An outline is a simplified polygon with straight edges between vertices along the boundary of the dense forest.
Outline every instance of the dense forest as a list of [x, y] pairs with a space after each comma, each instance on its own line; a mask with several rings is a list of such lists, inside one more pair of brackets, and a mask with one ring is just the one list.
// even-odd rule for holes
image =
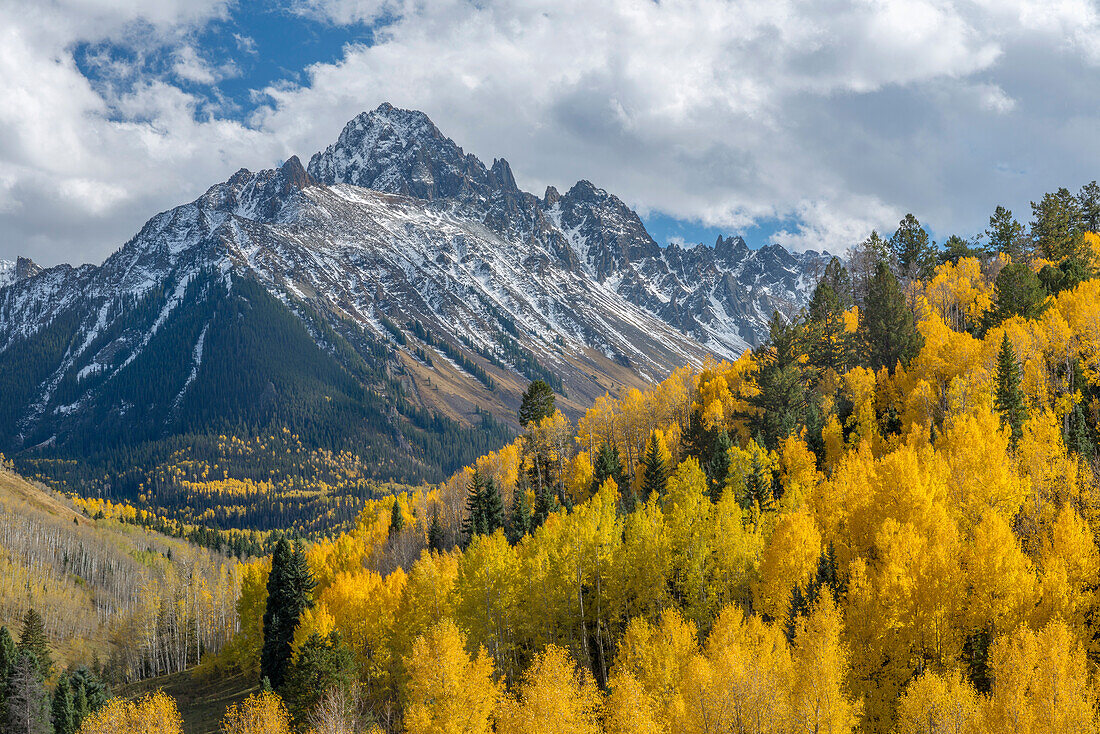
[[[887, 239], [875, 234], [828, 267], [804, 314], [773, 319], [770, 341], [733, 361], [679, 369], [653, 389], [602, 398], [574, 425], [555, 406], [549, 385], [532, 382], [520, 411], [524, 434], [438, 485], [368, 500], [348, 532], [306, 543], [277, 538], [270, 555], [240, 563], [234, 635], [202, 661], [210, 675], [239, 670], [261, 681], [263, 690], [226, 714], [226, 732], [827, 732], [1098, 732], [1097, 663], [1100, 659], [1100, 508], [1096, 432], [1100, 395], [1100, 187], [1092, 183], [1076, 195], [1064, 189], [1035, 202], [1028, 227], [998, 207], [983, 238], [936, 243], [910, 214]], [[88, 719], [82, 731], [154, 731], [135, 724], [149, 708], [170, 723], [172, 701], [155, 697], [136, 702], [112, 702]]]

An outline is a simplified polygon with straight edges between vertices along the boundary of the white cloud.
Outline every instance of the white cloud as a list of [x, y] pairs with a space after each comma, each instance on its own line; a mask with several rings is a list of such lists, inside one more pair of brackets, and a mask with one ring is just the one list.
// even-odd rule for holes
[[176, 50], [173, 55], [174, 61], [173, 72], [179, 79], [203, 85], [212, 85], [224, 79], [239, 75], [239, 71], [233, 63], [227, 63], [216, 66], [200, 56], [199, 52], [189, 43]]
[[871, 227], [889, 230], [908, 209], [943, 232], [978, 227], [996, 203], [1019, 206], [1045, 190], [1094, 178], [1100, 159], [1094, 85], [1100, 29], [1095, 3], [1080, 0], [964, 0], [662, 0], [483, 0], [292, 0], [292, 11], [336, 25], [381, 22], [373, 46], [349, 45], [337, 63], [312, 65], [301, 83], [284, 81], [259, 92], [263, 105], [245, 124], [212, 117], [208, 104], [163, 79], [92, 89], [71, 58], [73, 43], [149, 35], [174, 50], [177, 77], [207, 85], [226, 72], [212, 67], [191, 40], [192, 30], [231, 11], [228, 2], [71, 1], [49, 5], [44, 12], [0, 6], [0, 165], [0, 232], [0, 258], [33, 244], [42, 260], [95, 259], [127, 238], [149, 215], [195, 195], [237, 168], [273, 165], [293, 152], [305, 157], [333, 140], [348, 118], [383, 101], [425, 110], [446, 134], [484, 159], [508, 157], [522, 186], [534, 191], [587, 177], [637, 207], [736, 231], [766, 218], [794, 218], [800, 223], [777, 235], [786, 245], [838, 251], [863, 238]]

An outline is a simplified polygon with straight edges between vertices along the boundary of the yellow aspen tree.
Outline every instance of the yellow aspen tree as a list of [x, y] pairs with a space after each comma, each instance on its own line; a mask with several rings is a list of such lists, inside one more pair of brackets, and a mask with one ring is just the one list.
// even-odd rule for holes
[[536, 656], [530, 668], [526, 671], [514, 697], [508, 696], [503, 698], [497, 718], [499, 734], [599, 734], [602, 702], [599, 690], [586, 671], [579, 670], [566, 651], [552, 644]]
[[501, 693], [499, 686], [493, 681], [493, 665], [482, 646], [472, 660], [465, 650], [466, 638], [452, 620], [446, 619], [437, 624], [414, 642], [410, 653], [404, 661], [408, 676], [405, 692], [405, 729], [408, 734], [488, 734], [492, 729], [492, 715]]
[[1093, 734], [1097, 731], [1096, 694], [1089, 681], [1088, 662], [1084, 648], [1070, 628], [1062, 620], [1048, 623], [1038, 634], [1025, 625], [995, 641], [990, 650], [990, 667], [993, 683], [988, 715], [988, 731], [1022, 734], [1033, 732], [1079, 732], [1083, 734]]
[[610, 691], [605, 702], [605, 731], [609, 734], [665, 734], [668, 730], [666, 725], [659, 720], [656, 704], [652, 697], [636, 679], [627, 671], [612, 676], [610, 683]]
[[760, 563], [760, 579], [754, 589], [754, 608], [774, 620], [785, 621], [788, 615], [793, 590], [797, 588], [804, 592], [812, 575], [816, 570], [822, 547], [821, 537], [811, 517], [802, 512], [793, 512], [781, 516], [763, 552]]
[[895, 734], [984, 734], [983, 700], [966, 679], [957, 671], [952, 670], [942, 674], [927, 671], [908, 685], [899, 702]]
[[287, 709], [278, 695], [271, 692], [261, 692], [247, 697], [243, 702], [230, 706], [222, 721], [221, 728], [222, 734], [291, 734], [290, 719]]
[[988, 512], [975, 527], [972, 542], [964, 549], [963, 562], [968, 593], [966, 600], [970, 630], [987, 631], [995, 635], [1012, 630], [1025, 621], [1038, 601], [1038, 584], [1032, 563], [1023, 552], [1007, 519], [998, 513]]
[[78, 734], [182, 734], [182, 721], [175, 700], [160, 690], [133, 701], [114, 698], [99, 710], [90, 714], [82, 721]]
[[1035, 612], [1036, 625], [1059, 619], [1067, 623], [1079, 634], [1089, 634], [1088, 619], [1095, 600], [1095, 589], [1100, 583], [1100, 557], [1092, 531], [1071, 505], [1067, 504], [1062, 507], [1041, 544], [1038, 563], [1042, 574], [1040, 603]]
[[671, 722], [682, 707], [681, 687], [686, 675], [687, 667], [698, 650], [696, 627], [673, 608], [663, 613], [657, 627], [640, 617], [630, 621], [621, 641], [612, 676], [629, 675], [638, 682], [655, 703], [659, 721]]
[[455, 587], [456, 599], [454, 607], [457, 622], [466, 630], [476, 644], [485, 646], [499, 671], [511, 678], [516, 673], [515, 632], [519, 624], [520, 598], [518, 594], [518, 586], [522, 577], [516, 550], [508, 542], [502, 529], [491, 535], [479, 535], [474, 538], [460, 560]]
[[709, 620], [712, 613], [707, 596], [706, 574], [708, 565], [710, 527], [713, 506], [707, 494], [707, 478], [695, 457], [688, 457], [678, 467], [669, 479], [667, 492], [662, 504], [665, 515], [672, 555], [673, 586], [679, 602], [687, 615], [698, 623]]
[[708, 732], [713, 731], [731, 731], [758, 734], [789, 731], [792, 719], [791, 695], [792, 661], [786, 637], [778, 626], [764, 623], [757, 615], [746, 618], [738, 606], [728, 606], [719, 616], [708, 638], [702, 655], [691, 656], [684, 672], [680, 696], [682, 703], [673, 713], [672, 731]]
[[809, 616], [798, 619], [792, 653], [794, 678], [791, 695], [793, 731], [809, 734], [849, 734], [857, 724], [861, 705], [851, 700], [846, 681], [849, 674], [849, 651], [843, 639], [843, 620], [828, 588], [822, 588]]

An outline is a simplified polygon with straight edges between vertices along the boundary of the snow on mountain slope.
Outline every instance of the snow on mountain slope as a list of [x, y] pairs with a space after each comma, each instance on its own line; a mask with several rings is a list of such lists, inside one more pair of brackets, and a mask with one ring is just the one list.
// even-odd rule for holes
[[[0, 413], [17, 427], [7, 438], [9, 451], [61, 430], [59, 420], [95, 410], [114, 420], [144, 400], [161, 407], [145, 411], [168, 420], [195, 384], [211, 351], [211, 326], [219, 317], [211, 305], [232, 296], [240, 277], [254, 280], [298, 318], [317, 344], [355, 374], [357, 358], [399, 384], [425, 409], [472, 422], [482, 409], [510, 418], [526, 381], [543, 376], [560, 389], [563, 406], [575, 414], [605, 391], [661, 379], [683, 363], [699, 364], [708, 353], [731, 358], [760, 339], [772, 310], [792, 312], [805, 303], [824, 256], [813, 253], [794, 255], [777, 246], [752, 251], [738, 238], [720, 239], [714, 247], [658, 247], [634, 212], [616, 197], [583, 180], [562, 194], [550, 187], [542, 198], [519, 190], [506, 160], [487, 167], [444, 136], [424, 114], [384, 105], [349, 122], [336, 143], [312, 157], [307, 170], [295, 156], [277, 170], [238, 173], [192, 202], [153, 217], [134, 238], [98, 267], [0, 267], [0, 361], [20, 365], [10, 409]], [[160, 394], [118, 401], [116, 384], [145, 384], [134, 370], [151, 369], [147, 351], [169, 344], [180, 365]], [[377, 377], [365, 380], [370, 390], [381, 391]], [[359, 357], [347, 357], [341, 344], [350, 344]]]

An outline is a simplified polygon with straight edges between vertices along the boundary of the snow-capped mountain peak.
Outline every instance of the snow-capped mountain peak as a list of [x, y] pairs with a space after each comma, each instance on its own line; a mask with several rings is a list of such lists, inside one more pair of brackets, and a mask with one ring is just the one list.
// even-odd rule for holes
[[[0, 414], [0, 451], [18, 450], [54, 437], [58, 447], [91, 425], [138, 420], [146, 437], [185, 429], [189, 409], [204, 420], [230, 420], [230, 405], [269, 406], [290, 371], [312, 380], [319, 369], [300, 354], [283, 354], [275, 373], [250, 375], [248, 396], [223, 395], [226, 405], [191, 406], [189, 395], [209, 392], [220, 344], [279, 351], [309, 339], [311, 359], [335, 359], [347, 375], [329, 377], [344, 395], [381, 395], [416, 405], [391, 414], [395, 432], [411, 409], [476, 424], [485, 410], [509, 421], [528, 380], [545, 378], [563, 395], [561, 405], [575, 414], [603, 392], [658, 380], [683, 363], [699, 363], [709, 353], [732, 358], [761, 338], [773, 310], [790, 311], [805, 303], [823, 256], [789, 253], [778, 245], [751, 251], [740, 237], [721, 238], [712, 246], [660, 248], [635, 212], [616, 196], [583, 179], [561, 194], [551, 186], [541, 199], [520, 189], [507, 161], [498, 158], [488, 167], [452, 142], [422, 113], [383, 105], [350, 121], [334, 143], [312, 157], [307, 167], [295, 156], [274, 170], [239, 171], [192, 202], [157, 215], [101, 266], [38, 268], [28, 261], [0, 267], [0, 369], [20, 373], [19, 387]], [[267, 327], [252, 318], [261, 311], [282, 325], [278, 342], [267, 345]], [[41, 361], [27, 361], [29, 353], [47, 354]]]

